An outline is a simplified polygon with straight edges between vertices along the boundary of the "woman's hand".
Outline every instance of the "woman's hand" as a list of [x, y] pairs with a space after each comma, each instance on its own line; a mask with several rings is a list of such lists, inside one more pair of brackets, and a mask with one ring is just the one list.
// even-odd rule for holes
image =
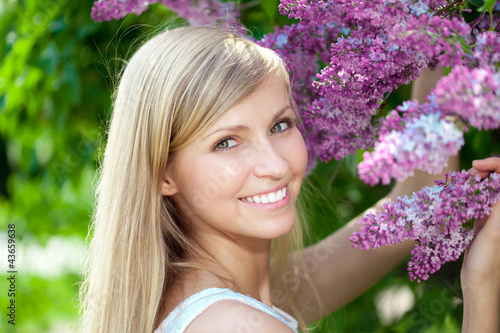
[[[500, 203], [496, 203], [489, 217], [477, 221], [475, 225], [475, 237], [465, 255], [461, 273], [461, 281], [464, 298], [464, 311], [463, 332], [499, 332], [500, 290]], [[473, 167], [477, 170], [476, 174], [484, 178], [491, 172], [500, 173], [500, 158], [493, 157], [473, 162]]]
[[[481, 286], [485, 284], [491, 288], [496, 287], [500, 293], [500, 203], [497, 203], [489, 217], [477, 221], [474, 227], [475, 237], [471, 245], [466, 254], [462, 271], [462, 283], [466, 283], [465, 288], [475, 286], [478, 282]], [[493, 157], [488, 159], [474, 161], [473, 166], [477, 171], [476, 173], [483, 178], [492, 172], [500, 173], [500, 158]]]

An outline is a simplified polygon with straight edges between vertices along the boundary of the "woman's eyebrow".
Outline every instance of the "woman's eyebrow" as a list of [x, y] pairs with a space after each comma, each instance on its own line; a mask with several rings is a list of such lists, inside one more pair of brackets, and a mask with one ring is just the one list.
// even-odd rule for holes
[[277, 112], [276, 112], [272, 119], [271, 123], [273, 123], [279, 119], [288, 109], [292, 109], [290, 105], [287, 105], [283, 107]]
[[[219, 128], [208, 134], [203, 137], [204, 140], [218, 132], [225, 131], [235, 132], [239, 132], [250, 129], [249, 128], [249, 127], [245, 125], [234, 125], [236, 126], [231, 126], [223, 127]], [[292, 109], [290, 105], [286, 105], [276, 112], [273, 117], [271, 123], [273, 123], [279, 119], [288, 109]]]
[[238, 125], [234, 126], [230, 126], [218, 128], [218, 129], [206, 135], [203, 139], [205, 139], [213, 135], [218, 132], [225, 131], [235, 132], [239, 132], [250, 129], [248, 128], [250, 127], [243, 125]]

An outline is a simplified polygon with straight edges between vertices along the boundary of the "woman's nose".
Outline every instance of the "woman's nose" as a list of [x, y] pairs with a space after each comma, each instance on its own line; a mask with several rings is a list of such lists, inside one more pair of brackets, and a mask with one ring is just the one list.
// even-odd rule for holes
[[254, 172], [255, 176], [260, 177], [270, 177], [274, 178], [279, 179], [286, 175], [289, 167], [288, 163], [283, 157], [278, 145], [269, 141], [264, 142], [255, 147], [256, 151], [254, 163]]

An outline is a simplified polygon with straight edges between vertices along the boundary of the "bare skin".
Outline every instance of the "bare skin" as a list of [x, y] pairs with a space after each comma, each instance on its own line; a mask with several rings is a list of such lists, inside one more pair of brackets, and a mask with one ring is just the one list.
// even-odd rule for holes
[[[500, 323], [499, 319], [500, 307], [500, 203], [497, 203], [488, 219], [479, 220], [475, 226], [475, 238], [471, 246], [466, 253], [461, 273], [461, 280], [464, 297], [464, 314], [462, 332], [478, 332], [493, 333], [499, 331]], [[500, 173], [500, 158], [489, 158], [482, 160], [474, 161], [473, 166], [481, 177], [485, 177], [491, 172]]]

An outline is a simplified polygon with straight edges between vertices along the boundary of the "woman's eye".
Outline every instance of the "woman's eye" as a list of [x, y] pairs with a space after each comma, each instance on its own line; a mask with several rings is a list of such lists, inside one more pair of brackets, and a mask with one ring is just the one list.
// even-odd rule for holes
[[215, 149], [219, 150], [223, 150], [234, 147], [236, 144], [236, 140], [228, 138], [229, 139], [224, 139], [220, 141], [219, 142], [215, 147]]
[[290, 125], [289, 121], [285, 121], [287, 120], [283, 121], [282, 121], [276, 124], [271, 128], [270, 133], [274, 133], [281, 132], [285, 130], [290, 127]]

